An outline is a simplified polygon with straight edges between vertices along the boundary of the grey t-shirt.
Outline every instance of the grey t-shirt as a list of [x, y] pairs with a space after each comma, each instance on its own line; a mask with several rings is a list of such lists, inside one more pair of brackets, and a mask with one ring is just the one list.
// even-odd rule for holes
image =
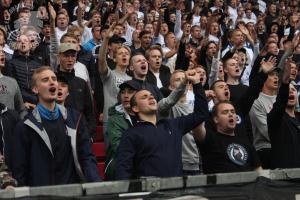
[[108, 114], [108, 110], [109, 108], [117, 103], [117, 98], [119, 91], [119, 85], [128, 80], [129, 80], [133, 79], [125, 73], [119, 72], [115, 70], [110, 70], [108, 67], [108, 71], [106, 75], [101, 75], [101, 79], [103, 83], [104, 104], [103, 112], [104, 122], [107, 122]]
[[268, 131], [267, 118], [267, 114], [272, 110], [273, 104], [276, 100], [276, 95], [270, 96], [265, 94], [261, 92], [259, 96], [254, 102], [251, 109], [249, 114], [252, 125], [253, 139], [253, 144], [255, 148], [257, 151], [264, 148], [271, 148], [270, 140], [269, 138]]
[[0, 102], [10, 109], [15, 110], [20, 114], [25, 111], [25, 108], [20, 89], [15, 79], [14, 79], [10, 77], [4, 76], [1, 73], [0, 76]]

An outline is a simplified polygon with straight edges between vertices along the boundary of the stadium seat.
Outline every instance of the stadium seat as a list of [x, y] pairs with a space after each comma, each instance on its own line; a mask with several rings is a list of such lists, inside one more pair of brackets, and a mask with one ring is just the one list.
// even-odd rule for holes
[[101, 178], [103, 179], [101, 180], [105, 180], [104, 172], [105, 170], [105, 162], [98, 162], [97, 165], [98, 170]]
[[96, 127], [96, 133], [95, 142], [103, 142], [104, 141], [103, 130], [103, 126], [99, 125]]
[[93, 143], [92, 148], [94, 154], [95, 154], [97, 161], [105, 161], [105, 146], [104, 142], [95, 142], [97, 143]]

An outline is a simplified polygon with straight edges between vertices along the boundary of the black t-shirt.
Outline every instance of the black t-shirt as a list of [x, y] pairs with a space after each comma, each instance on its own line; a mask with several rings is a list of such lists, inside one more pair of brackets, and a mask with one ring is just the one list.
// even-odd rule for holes
[[247, 171], [251, 171], [261, 165], [258, 157], [254, 148], [247, 138], [242, 136], [231, 136], [219, 133], [214, 131], [207, 128], [206, 137], [204, 141], [199, 145], [203, 163], [203, 170], [205, 174], [215, 173], [238, 172]]
[[67, 135], [66, 128], [63, 118], [61, 116], [56, 120], [50, 121], [42, 118], [42, 123], [49, 137], [52, 149], [54, 156], [52, 163], [48, 163], [54, 166], [52, 168], [53, 180], [53, 184], [66, 184], [75, 183], [80, 181], [75, 169], [75, 165], [74, 163], [71, 145], [70, 137]]
[[235, 104], [239, 101], [242, 96], [244, 95], [248, 88], [248, 86], [242, 84], [234, 85], [229, 85], [228, 83], [228, 85], [230, 92], [230, 101], [234, 103]]

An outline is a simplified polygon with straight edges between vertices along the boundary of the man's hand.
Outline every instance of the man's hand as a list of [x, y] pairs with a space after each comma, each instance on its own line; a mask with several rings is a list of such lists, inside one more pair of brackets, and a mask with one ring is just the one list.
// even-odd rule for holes
[[28, 102], [25, 102], [24, 104], [25, 108], [31, 110], [29, 109], [33, 109], [37, 106], [34, 104], [32, 104]]
[[200, 74], [197, 73], [196, 70], [187, 70], [185, 74], [186, 74], [186, 79], [192, 83], [192, 84], [196, 84], [200, 83]]
[[249, 31], [243, 24], [239, 24], [238, 27], [243, 34], [247, 36], [248, 35], [249, 36], [250, 35]]
[[114, 35], [114, 29], [116, 25], [116, 22], [114, 22], [109, 28], [106, 33], [105, 36], [105, 37], [109, 39], [110, 38]]
[[270, 56], [270, 58], [266, 61], [263, 59], [260, 64], [261, 64], [261, 70], [266, 74], [267, 74], [272, 71], [276, 64], [277, 59], [275, 58], [277, 57]]
[[86, 5], [81, 1], [83, 0], [79, 0], [78, 3], [78, 8], [82, 10], [83, 11], [85, 11], [86, 7]]
[[53, 7], [49, 1], [48, 6], [48, 7], [50, 15], [50, 19], [54, 21], [55, 21], [56, 17], [56, 13]]
[[292, 44], [295, 49], [298, 45], [300, 41], [300, 32], [297, 34], [296, 34], [292, 40]]
[[185, 10], [185, 5], [183, 0], [179, 0], [176, 5], [176, 9], [181, 11], [181, 12]]
[[205, 90], [205, 94], [207, 99], [210, 100], [214, 99], [216, 95], [215, 94], [213, 90]]

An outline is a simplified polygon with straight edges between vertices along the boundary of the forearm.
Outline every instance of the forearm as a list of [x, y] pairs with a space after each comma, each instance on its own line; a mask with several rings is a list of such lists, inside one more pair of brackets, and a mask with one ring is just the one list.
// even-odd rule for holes
[[168, 97], [164, 98], [158, 102], [158, 113], [161, 114], [162, 114], [169, 111], [178, 101], [182, 96], [184, 93], [186, 88], [186, 84], [182, 83], [174, 90], [171, 93]]
[[176, 20], [174, 28], [174, 32], [176, 36], [180, 33], [181, 29], [181, 11], [180, 10], [176, 10]]
[[98, 57], [98, 67], [99, 73], [103, 75], [103, 74], [107, 74], [108, 70], [108, 68], [106, 58], [108, 46], [108, 38], [104, 38], [103, 42], [100, 49]]
[[209, 75], [209, 79], [208, 82], [210, 88], [212, 84], [217, 80], [218, 80], [219, 72], [218, 74], [219, 70], [219, 60], [213, 57], [211, 68], [211, 71]]
[[246, 92], [241, 98], [239, 102], [240, 107], [242, 115], [244, 116], [248, 115], [249, 112], [255, 100], [256, 99], [257, 99], [262, 88], [268, 76], [265, 73], [261, 72], [249, 83], [249, 87]]

